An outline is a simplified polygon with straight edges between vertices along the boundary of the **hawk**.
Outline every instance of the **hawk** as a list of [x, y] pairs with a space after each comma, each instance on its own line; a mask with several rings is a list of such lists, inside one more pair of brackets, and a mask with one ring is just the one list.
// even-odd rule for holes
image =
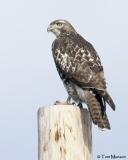
[[67, 20], [63, 20], [59, 19], [52, 22], [50, 24], [47, 30], [55, 34], [56, 38], [53, 43], [52, 46], [52, 50], [53, 56], [56, 66], [58, 72], [68, 93], [68, 97], [65, 103], [66, 104], [71, 104], [70, 101], [73, 100], [78, 104], [78, 106], [82, 107], [82, 103], [86, 103], [92, 119], [93, 123], [102, 129], [110, 129], [110, 125], [106, 112], [106, 102], [114, 111], [115, 109], [115, 105], [112, 99], [106, 89], [106, 82], [104, 76], [103, 66], [102, 65], [99, 57], [96, 51], [91, 43], [90, 43], [86, 40], [79, 34], [78, 34], [74, 28]]

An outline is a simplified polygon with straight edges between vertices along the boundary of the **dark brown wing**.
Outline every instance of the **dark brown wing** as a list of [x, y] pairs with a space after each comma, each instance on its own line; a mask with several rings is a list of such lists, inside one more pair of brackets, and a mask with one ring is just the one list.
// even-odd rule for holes
[[101, 64], [100, 59], [92, 45], [81, 37], [80, 35], [74, 33], [68, 36], [62, 36], [55, 40], [53, 47], [53, 54], [56, 65], [58, 70], [62, 72], [63, 72], [64, 75], [73, 82], [75, 82], [78, 86], [85, 87], [93, 87], [98, 89], [103, 90], [106, 88], [106, 84], [104, 78], [103, 72], [103, 68]]

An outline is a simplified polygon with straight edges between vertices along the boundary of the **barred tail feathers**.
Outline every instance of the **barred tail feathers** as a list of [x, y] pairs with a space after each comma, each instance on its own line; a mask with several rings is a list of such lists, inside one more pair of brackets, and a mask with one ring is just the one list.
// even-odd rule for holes
[[106, 106], [103, 106], [103, 104], [103, 102], [101, 106], [101, 101], [99, 101], [99, 96], [98, 99], [97, 99], [95, 94], [91, 91], [86, 91], [86, 101], [91, 117], [94, 124], [98, 125], [99, 128], [103, 129], [107, 128], [105, 129], [110, 129], [110, 124], [105, 111], [105, 107], [104, 109], [102, 108]]

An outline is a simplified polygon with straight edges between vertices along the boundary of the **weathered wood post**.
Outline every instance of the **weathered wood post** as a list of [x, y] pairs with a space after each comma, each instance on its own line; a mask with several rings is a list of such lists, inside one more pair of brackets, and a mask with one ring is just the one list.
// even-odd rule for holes
[[92, 158], [92, 139], [91, 124], [91, 120], [88, 111], [85, 109], [81, 109], [77, 107], [70, 105], [55, 105], [53, 106], [40, 108], [38, 112], [38, 141], [39, 145], [38, 152], [39, 155], [38, 160], [91, 160]]

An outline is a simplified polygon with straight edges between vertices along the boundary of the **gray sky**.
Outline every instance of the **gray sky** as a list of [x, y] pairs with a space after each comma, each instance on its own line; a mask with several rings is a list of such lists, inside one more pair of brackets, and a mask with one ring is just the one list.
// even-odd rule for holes
[[94, 45], [100, 56], [104, 66], [105, 74], [108, 84], [108, 89], [116, 104], [117, 108], [116, 112], [114, 112], [107, 106], [107, 112], [111, 123], [112, 131], [104, 133], [100, 131], [97, 127], [93, 126], [93, 156], [95, 160], [98, 154], [104, 154], [108, 155], [112, 154], [121, 155], [128, 155], [128, 143], [127, 139], [128, 131], [128, 119], [127, 114], [128, 110], [127, 101], [128, 77], [127, 72], [128, 54], [127, 56], [128, 48], [128, 0], [80, 0], [76, 1], [72, 0], [66, 0], [62, 1], [58, 0], [49, 0], [45, 1], [37, 0], [5, 0], [0, 2], [0, 159], [5, 160], [29, 160], [37, 160], [37, 119], [36, 115], [38, 107], [50, 105], [56, 100], [66, 99], [67, 95], [57, 73], [52, 56], [51, 49], [51, 45], [54, 38], [53, 34], [48, 34], [46, 30], [49, 23], [56, 19], [61, 18], [69, 20], [74, 26], [78, 32]]

